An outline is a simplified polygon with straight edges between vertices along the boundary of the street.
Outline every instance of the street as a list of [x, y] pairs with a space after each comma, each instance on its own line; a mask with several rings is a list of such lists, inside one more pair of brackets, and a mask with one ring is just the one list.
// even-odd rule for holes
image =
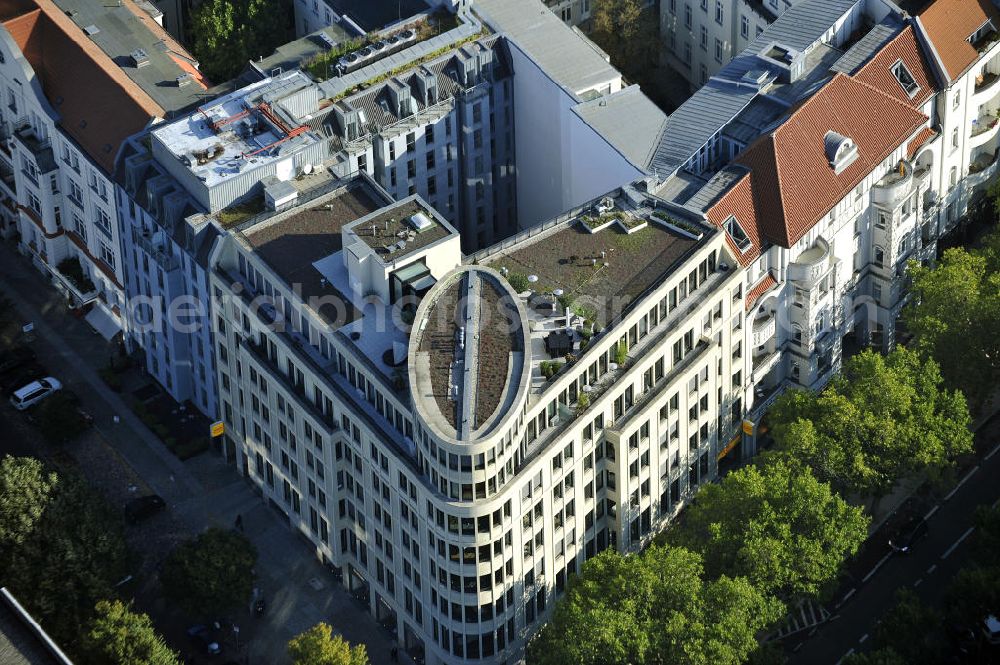
[[926, 603], [938, 608], [953, 576], [968, 561], [969, 539], [974, 534], [973, 515], [978, 505], [995, 505], [1000, 497], [1000, 452], [999, 444], [981, 460], [979, 464], [963, 476], [953, 490], [927, 512], [930, 530], [926, 538], [917, 543], [910, 554], [887, 554], [846, 594], [832, 603], [833, 616], [829, 622], [820, 626], [814, 635], [791, 638], [791, 664], [820, 665], [839, 663], [847, 654], [867, 650], [878, 619], [894, 604], [896, 591], [909, 586]]
[[289, 638], [323, 620], [352, 643], [365, 643], [372, 663], [390, 662], [391, 636], [337, 582], [313, 555], [309, 546], [290, 529], [286, 520], [267, 506], [242, 478], [213, 453], [205, 453], [182, 463], [132, 412], [121, 396], [109, 389], [97, 372], [107, 364], [112, 350], [107, 342], [67, 311], [59, 294], [49, 287], [38, 288], [43, 278], [7, 245], [0, 245], [0, 287], [15, 307], [23, 323], [34, 323], [34, 337], [29, 343], [41, 364], [80, 397], [83, 408], [94, 417], [94, 428], [60, 449], [48, 446], [22, 415], [5, 403], [0, 404], [0, 452], [68, 458], [113, 504], [122, 505], [129, 497], [156, 492], [167, 501], [168, 511], [126, 531], [130, 546], [142, 555], [142, 565], [127, 588], [135, 597], [137, 606], [150, 614], [173, 648], [183, 651], [190, 649], [183, 629], [194, 617], [181, 617], [160, 598], [155, 571], [174, 544], [209, 527], [232, 528], [237, 515], [241, 515], [245, 533], [258, 549], [257, 581], [268, 606], [263, 618], [253, 618], [250, 607], [229, 619], [238, 629], [225, 628], [229, 656], [269, 665], [288, 662], [285, 646]]

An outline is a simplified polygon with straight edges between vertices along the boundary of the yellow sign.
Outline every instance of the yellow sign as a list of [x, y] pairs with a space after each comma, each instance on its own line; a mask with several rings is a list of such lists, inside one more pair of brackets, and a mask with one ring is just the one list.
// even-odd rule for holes
[[217, 421], [212, 424], [210, 429], [210, 433], [212, 437], [218, 437], [223, 435], [225, 431], [225, 427], [223, 421]]
[[743, 420], [742, 426], [743, 432], [747, 435], [752, 436], [753, 434], [754, 425], [755, 425], [752, 421], [748, 420]]
[[717, 461], [720, 461], [730, 453], [741, 440], [741, 436], [737, 435], [718, 453], [717, 457]]

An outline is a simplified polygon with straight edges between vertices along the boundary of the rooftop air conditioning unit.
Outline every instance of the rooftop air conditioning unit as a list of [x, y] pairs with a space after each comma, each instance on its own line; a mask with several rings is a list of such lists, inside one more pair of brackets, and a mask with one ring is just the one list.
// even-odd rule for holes
[[604, 214], [614, 210], [615, 204], [613, 199], [608, 196], [604, 196], [597, 205], [597, 212], [600, 214]]
[[193, 80], [193, 76], [189, 73], [185, 73], [180, 75], [175, 78], [176, 87], [180, 88], [184, 87], [190, 84]]
[[134, 50], [130, 54], [130, 60], [132, 65], [137, 68], [141, 68], [150, 64], [149, 54], [143, 49], [139, 48]]

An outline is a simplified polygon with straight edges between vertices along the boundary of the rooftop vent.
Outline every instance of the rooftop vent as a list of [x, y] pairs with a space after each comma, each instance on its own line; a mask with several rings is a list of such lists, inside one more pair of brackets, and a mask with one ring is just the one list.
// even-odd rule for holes
[[318, 33], [319, 38], [332, 50], [337, 46], [337, 42], [327, 33], [323, 31]]
[[615, 204], [613, 199], [609, 196], [605, 196], [599, 202], [596, 207], [598, 214], [604, 214], [610, 212], [614, 210]]
[[193, 76], [189, 73], [185, 73], [176, 77], [175, 80], [176, 86], [179, 88], [184, 87], [188, 85], [194, 81]]
[[824, 141], [825, 152], [829, 163], [837, 175], [843, 172], [856, 159], [858, 154], [857, 147], [851, 139], [830, 130], [825, 136]]
[[99, 33], [100, 29], [95, 25], [91, 24], [83, 28], [84, 32], [89, 36], [93, 36]]
[[415, 231], [419, 233], [429, 229], [434, 225], [428, 216], [422, 212], [417, 212], [409, 218], [409, 224]]
[[758, 88], [766, 82], [769, 78], [767, 70], [757, 69], [753, 69], [746, 72], [741, 78], [742, 82], [757, 86]]
[[149, 54], [140, 48], [132, 51], [130, 55], [131, 64], [137, 68], [141, 68], [150, 64]]

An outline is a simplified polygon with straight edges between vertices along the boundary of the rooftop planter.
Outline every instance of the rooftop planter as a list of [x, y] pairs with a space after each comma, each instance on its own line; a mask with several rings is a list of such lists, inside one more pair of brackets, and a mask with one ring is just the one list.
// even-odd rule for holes
[[643, 218], [639, 218], [628, 215], [622, 215], [619, 219], [615, 220], [625, 233], [630, 234], [642, 230], [648, 226], [648, 221]]
[[622, 212], [617, 211], [602, 214], [598, 216], [588, 215], [582, 215], [579, 219], [585, 229], [591, 233], [596, 233], [607, 228], [616, 222], [624, 220], [625, 216]]
[[665, 212], [660, 210], [654, 210], [652, 214], [654, 221], [657, 221], [671, 230], [694, 240], [701, 240], [704, 234], [696, 225], [672, 217]]

